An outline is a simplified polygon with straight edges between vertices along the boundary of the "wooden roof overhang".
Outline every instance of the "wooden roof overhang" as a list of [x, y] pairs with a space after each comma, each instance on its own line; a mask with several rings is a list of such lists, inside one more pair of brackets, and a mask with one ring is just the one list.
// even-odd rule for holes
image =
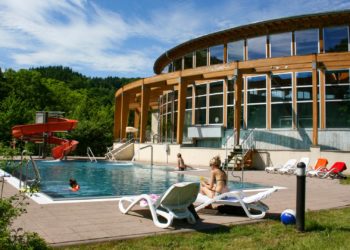
[[160, 74], [163, 68], [174, 60], [194, 51], [212, 46], [234, 41], [270, 34], [285, 32], [304, 29], [319, 28], [328, 26], [350, 24], [350, 10], [343, 10], [345, 11], [329, 12], [298, 16], [284, 18], [265, 21], [250, 24], [224, 30], [206, 35], [190, 40], [175, 47], [165, 52], [155, 61], [153, 69], [156, 74]]
[[319, 68], [329, 69], [350, 68], [350, 52], [340, 52], [336, 53], [332, 53], [297, 56], [274, 58], [269, 58], [263, 59], [229, 63], [225, 64], [201, 67], [159, 75], [156, 75], [130, 83], [117, 90], [115, 97], [126, 95], [137, 103], [142, 91], [142, 86], [150, 87], [152, 100], [155, 101], [156, 97], [162, 94], [163, 91], [176, 90], [179, 83], [185, 81], [193, 83], [196, 81], [209, 81], [233, 77], [234, 71], [237, 67], [242, 75], [261, 74], [271, 72], [275, 73], [280, 72], [289, 72], [307, 70], [312, 70], [312, 62], [316, 61]]

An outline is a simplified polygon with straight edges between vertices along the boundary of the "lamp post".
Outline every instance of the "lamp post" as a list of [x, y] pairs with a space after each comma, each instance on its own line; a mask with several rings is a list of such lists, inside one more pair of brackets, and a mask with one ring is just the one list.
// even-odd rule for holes
[[296, 209], [296, 227], [298, 231], [302, 232], [304, 231], [305, 219], [305, 196], [306, 184], [306, 180], [305, 167], [306, 169], [305, 163], [301, 162], [300, 161], [297, 165], [296, 176], [297, 174], [297, 188]]

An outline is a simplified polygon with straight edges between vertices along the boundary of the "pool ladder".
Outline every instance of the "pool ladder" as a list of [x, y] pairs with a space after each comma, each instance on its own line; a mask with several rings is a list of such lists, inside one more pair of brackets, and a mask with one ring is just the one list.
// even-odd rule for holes
[[97, 162], [96, 158], [93, 153], [90, 147], [87, 147], [87, 154], [89, 158], [90, 162]]
[[[26, 150], [23, 150], [21, 154], [20, 170], [19, 175], [19, 187], [21, 190], [22, 186], [23, 169], [24, 161], [25, 163], [25, 173], [23, 186], [26, 188], [29, 182], [29, 186], [31, 186], [35, 184], [39, 184], [41, 180], [41, 177], [37, 166], [35, 160], [31, 157], [33, 156], [29, 155], [30, 160], [26, 160], [25, 157]], [[35, 178], [29, 180], [28, 178], [29, 166], [29, 162], [31, 162], [35, 176]]]

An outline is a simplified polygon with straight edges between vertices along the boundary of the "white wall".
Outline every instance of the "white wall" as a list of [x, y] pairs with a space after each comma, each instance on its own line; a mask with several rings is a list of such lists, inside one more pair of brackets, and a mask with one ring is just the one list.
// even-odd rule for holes
[[[153, 160], [155, 163], [166, 164], [177, 164], [177, 154], [180, 152], [186, 164], [193, 167], [198, 167], [209, 166], [209, 162], [211, 158], [217, 155], [220, 155], [222, 162], [225, 158], [225, 150], [221, 149], [197, 148], [181, 148], [180, 145], [160, 144], [153, 144]], [[140, 150], [138, 149], [151, 144], [135, 144], [135, 161], [150, 161], [151, 155], [151, 148], [147, 148]]]
[[[209, 162], [211, 158], [219, 154], [223, 162], [226, 157], [226, 153], [225, 149], [208, 148], [180, 147], [180, 145], [158, 144], [149, 144], [146, 143], [142, 144], [134, 144], [135, 161], [150, 162], [151, 158], [151, 148], [147, 148], [140, 150], [138, 149], [148, 145], [152, 145], [153, 149], [153, 162], [156, 164], [177, 164], [177, 153], [181, 153], [186, 165], [194, 167], [209, 167]], [[348, 168], [345, 173], [350, 174], [350, 153], [346, 152], [332, 151], [322, 151], [317, 147], [307, 150], [298, 150], [300, 151], [293, 150], [289, 151], [285, 150], [278, 150], [260, 151], [254, 154], [253, 165], [254, 169], [263, 169], [267, 166], [274, 166], [285, 163], [289, 159], [293, 158], [298, 159], [302, 157], [310, 157], [310, 165], [314, 165], [318, 158], [322, 157], [328, 159], [329, 162], [328, 167], [332, 166], [335, 161], [342, 161], [346, 163]]]

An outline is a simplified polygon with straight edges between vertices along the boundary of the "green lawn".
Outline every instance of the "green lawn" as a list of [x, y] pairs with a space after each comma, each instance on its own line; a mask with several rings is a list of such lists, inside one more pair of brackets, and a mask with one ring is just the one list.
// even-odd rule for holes
[[328, 210], [316, 212], [308, 212], [306, 215], [306, 232], [303, 233], [297, 232], [294, 226], [285, 226], [277, 220], [267, 220], [263, 222], [249, 225], [235, 225], [215, 230], [199, 232], [161, 235], [135, 239], [117, 241], [105, 243], [76, 246], [61, 248], [59, 249], [77, 249], [81, 250], [90, 249], [188, 249], [209, 249], [213, 250], [220, 249], [317, 249], [350, 249], [350, 207], [347, 208]]
[[344, 179], [342, 179], [340, 180], [340, 184], [349, 185], [350, 185], [350, 175], [344, 175], [348, 178]]

